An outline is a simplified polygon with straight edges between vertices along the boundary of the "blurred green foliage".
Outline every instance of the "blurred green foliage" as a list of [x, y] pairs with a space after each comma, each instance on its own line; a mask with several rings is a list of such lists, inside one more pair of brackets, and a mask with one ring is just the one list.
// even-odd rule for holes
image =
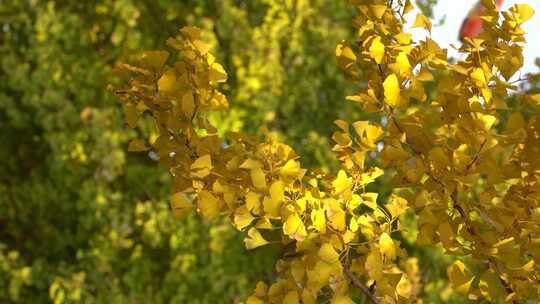
[[[435, 18], [434, 9], [437, 4], [439, 0], [416, 0], [416, 7], [425, 15], [431, 18]], [[441, 12], [442, 14], [443, 15], [439, 14], [440, 18], [436, 20], [433, 21], [436, 26], [440, 26], [444, 24], [446, 20], [446, 16], [444, 13], [446, 12]], [[457, 30], [456, 28], [456, 32], [457, 34]]]
[[433, 17], [434, 15], [434, 6], [437, 4], [438, 0], [416, 0], [416, 5], [425, 15], [429, 17]]
[[338, 74], [333, 53], [337, 41], [353, 36], [349, 31], [352, 12], [345, 1], [317, 0], [286, 0], [242, 1], [236, 0], [178, 1], [118, 0], [76, 1], [0, 0], [0, 297], [0, 303], [209, 303], [238, 301], [251, 290], [256, 281], [270, 276], [280, 248], [251, 252], [243, 248], [242, 235], [223, 222], [206, 223], [194, 216], [184, 221], [173, 219], [168, 209], [169, 178], [148, 155], [127, 154], [125, 150], [131, 136], [121, 119], [118, 104], [106, 90], [116, 63], [130, 60], [133, 52], [166, 47], [164, 41], [186, 23], [204, 28], [205, 39], [213, 44], [230, 77], [226, 90], [235, 108], [229, 115], [214, 118], [223, 130], [239, 129], [254, 132], [265, 125], [305, 155], [307, 165], [333, 166], [328, 137], [333, 132], [332, 121], [338, 117], [350, 117], [350, 106], [342, 106], [344, 97], [353, 88]]

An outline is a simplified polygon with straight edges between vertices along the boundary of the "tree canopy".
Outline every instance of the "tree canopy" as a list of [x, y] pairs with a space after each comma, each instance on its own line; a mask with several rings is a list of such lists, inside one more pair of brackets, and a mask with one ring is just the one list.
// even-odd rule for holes
[[[495, 0], [482, 1], [482, 32], [477, 36], [462, 36], [464, 43], [459, 49], [464, 58], [454, 62], [448, 60], [446, 51], [429, 36], [417, 42], [405, 30], [405, 16], [413, 10], [411, 1], [350, 1], [358, 11], [352, 22], [356, 33], [355, 41], [341, 41], [335, 50], [338, 65], [348, 79], [360, 85], [358, 91], [346, 98], [372, 117], [357, 121], [335, 120], [339, 130], [333, 134], [333, 151], [340, 162], [337, 172], [302, 168], [300, 155], [265, 128], [258, 137], [236, 132], [221, 133], [212, 123], [211, 115], [229, 108], [228, 98], [219, 90], [219, 84], [227, 81], [228, 75], [203, 39], [201, 29], [191, 26], [183, 27], [178, 36], [166, 40], [175, 57], [168, 65], [168, 51], [145, 51], [135, 63], [118, 65], [117, 74], [125, 82], [110, 88], [123, 104], [126, 121], [131, 128], [142, 129], [145, 122], [153, 125], [151, 133], [130, 141], [128, 149], [135, 152], [150, 151], [173, 178], [171, 209], [179, 219], [195, 210], [207, 219], [226, 216], [236, 228], [247, 232], [244, 241], [247, 250], [278, 243], [287, 248], [276, 263], [276, 273], [269, 282], [260, 281], [246, 303], [315, 303], [328, 300], [333, 303], [352, 303], [362, 297], [372, 303], [410, 303], [419, 301], [424, 283], [415, 251], [407, 246], [440, 246], [445, 255], [455, 257], [446, 270], [451, 291], [472, 300], [521, 302], [538, 300], [540, 289], [537, 279], [538, 235], [540, 164], [536, 156], [540, 150], [539, 94], [521, 93], [515, 83], [528, 79], [512, 80], [523, 64], [522, 46], [525, 41], [521, 25], [533, 16], [534, 10], [526, 4], [517, 4], [508, 11], [499, 13]], [[433, 23], [422, 13], [418, 13], [413, 26], [431, 32]], [[387, 192], [370, 187], [377, 180], [387, 185]], [[412, 220], [417, 232], [407, 240]]]
[[[520, 46], [524, 43], [519, 25], [531, 14], [525, 5], [501, 14], [488, 9], [485, 36], [465, 42], [462, 51], [468, 59], [454, 64], [432, 40], [414, 44], [400, 28], [405, 1], [281, 0], [246, 1], [226, 0], [147, 1], [123, 0], [65, 1], [4, 0], [0, 2], [0, 195], [0, 303], [197, 303], [317, 300], [354, 301], [422, 301], [429, 303], [459, 303], [503, 300], [521, 302], [538, 299], [537, 265], [538, 163], [538, 75], [529, 75], [516, 82], [507, 78], [522, 65]], [[417, 1], [425, 16], [417, 18], [417, 26], [428, 28], [435, 1]], [[175, 137], [196, 140], [191, 147], [167, 140], [169, 129], [154, 125], [154, 120], [172, 124]], [[122, 108], [106, 88], [111, 82], [124, 102]], [[192, 79], [182, 85], [181, 78], [193, 64]], [[142, 104], [125, 98], [149, 93]], [[201, 93], [220, 101], [202, 105]], [[163, 49], [169, 40], [168, 54], [142, 50]], [[157, 98], [144, 84], [157, 84]], [[230, 109], [224, 112], [225, 96], [230, 100]], [[127, 150], [152, 149], [129, 154]], [[195, 53], [184, 54], [186, 46]]]

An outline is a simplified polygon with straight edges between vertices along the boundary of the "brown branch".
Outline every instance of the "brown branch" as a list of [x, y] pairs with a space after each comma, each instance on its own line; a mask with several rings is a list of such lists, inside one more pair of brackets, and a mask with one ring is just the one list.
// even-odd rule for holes
[[[499, 269], [498, 264], [496, 261], [494, 261], [492, 257], [488, 257], [488, 262], [490, 266], [494, 271], [498, 273], [502, 273], [503, 272]], [[514, 291], [508, 283], [508, 282], [501, 278], [501, 276], [498, 276], [498, 278], [501, 283], [508, 293], [510, 294], [514, 293]], [[516, 303], [517, 304], [517, 302], [516, 300], [512, 300], [512, 303]]]
[[476, 163], [479, 158], [479, 156], [487, 141], [487, 137], [482, 143], [478, 151], [474, 157], [471, 161], [467, 166], [466, 169], [468, 170]]
[[[464, 223], [465, 229], [480, 243], [487, 246], [486, 242], [482, 239], [479, 236], [473, 228], [473, 224], [469, 215], [460, 204], [457, 186], [450, 195], [454, 209], [457, 210]], [[407, 142], [408, 138], [402, 143], [410, 148], [410, 149], [419, 160], [424, 163], [425, 173], [433, 180], [440, 185], [444, 192], [445, 185], [431, 170], [429, 163], [426, 163], [421, 152], [416, 149], [411, 143]], [[353, 285], [359, 288], [368, 298], [373, 303], [378, 303], [378, 301], [370, 291], [370, 289], [359, 280], [350, 270], [347, 263], [344, 268], [344, 271], [351, 281]], [[389, 105], [383, 102], [383, 111], [394, 124], [400, 133], [405, 134], [405, 130], [395, 116], [394, 109]], [[466, 166], [466, 171], [468, 171], [477, 163], [484, 148], [487, 142], [487, 138], [485, 138], [474, 157]], [[498, 275], [499, 280], [506, 290], [510, 294], [515, 292], [507, 281], [506, 281]], [[490, 266], [499, 274], [503, 273], [498, 267], [497, 265], [490, 256], [489, 261]], [[527, 80], [529, 80], [520, 76], [518, 79], [509, 83], [512, 84]], [[379, 76], [384, 77], [384, 72], [380, 64], [378, 64]], [[511, 303], [517, 303], [514, 299]]]
[[347, 276], [350, 280], [353, 285], [361, 290], [371, 303], [375, 304], [379, 304], [380, 303], [377, 298], [373, 295], [369, 288], [363, 283], [352, 273], [348, 267], [344, 267], [344, 271]]
[[[462, 218], [465, 224], [465, 228], [472, 236], [478, 237], [477, 233], [473, 229], [472, 223], [468, 215], [463, 208], [459, 203], [459, 199], [457, 189], [449, 196], [452, 200], [453, 206], [458, 212]], [[413, 152], [424, 164], [425, 169], [425, 173], [434, 181], [444, 190], [445, 184], [438, 178], [434, 175], [428, 163], [425, 162], [421, 152], [415, 149], [412, 145], [405, 141], [404, 144], [408, 146]], [[388, 115], [401, 133], [405, 133], [405, 131], [396, 118], [394, 114], [393, 108], [387, 105], [389, 109], [385, 109], [386, 114]], [[487, 138], [481, 145], [479, 150], [471, 162], [467, 165], [467, 170], [478, 161], [480, 153], [487, 141]], [[477, 239], [482, 243], [485, 242], [481, 239]]]
[[344, 271], [345, 273], [353, 285], [361, 290], [371, 303], [376, 304], [381, 303], [377, 299], [372, 293], [370, 289], [363, 283], [350, 271], [348, 258], [349, 256], [348, 247], [344, 241], [343, 237], [338, 231], [334, 230], [331, 226], [327, 224], [326, 227], [335, 234], [339, 237], [342, 243], [346, 248], [347, 254], [347, 259], [344, 263], [342, 260]]
[[[450, 197], [451, 197], [453, 203], [453, 207], [457, 210], [463, 220], [465, 224], [465, 229], [472, 235], [476, 237], [478, 237], [477, 233], [473, 230], [471, 221], [468, 215], [463, 208], [459, 203], [457, 188], [451, 195]], [[478, 240], [482, 243], [484, 243], [482, 239]]]

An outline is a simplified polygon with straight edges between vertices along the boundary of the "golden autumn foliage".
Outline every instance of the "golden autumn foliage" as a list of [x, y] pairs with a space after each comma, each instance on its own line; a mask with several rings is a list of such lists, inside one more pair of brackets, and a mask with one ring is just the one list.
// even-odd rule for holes
[[[171, 209], [180, 218], [195, 209], [207, 219], [226, 215], [237, 229], [246, 231], [245, 247], [252, 249], [272, 243], [282, 243], [293, 248], [278, 261], [276, 282], [260, 282], [245, 303], [315, 303], [324, 297], [334, 303], [352, 303], [351, 292], [357, 288], [372, 303], [416, 303], [422, 288], [417, 259], [408, 255], [401, 243], [402, 219], [405, 213], [414, 213], [418, 227], [417, 245], [444, 246], [445, 253], [458, 258], [448, 269], [448, 276], [454, 292], [464, 294], [471, 300], [481, 299], [514, 303], [540, 300], [539, 268], [540, 252], [540, 97], [520, 93], [512, 78], [523, 64], [522, 47], [525, 40], [521, 25], [534, 14], [528, 5], [516, 5], [508, 12], [497, 12], [494, 0], [485, 0], [484, 32], [477, 38], [467, 39], [460, 49], [463, 59], [455, 63], [448, 61], [446, 50], [429, 38], [416, 43], [404, 29], [404, 16], [412, 10], [411, 1], [351, 0], [358, 13], [353, 22], [359, 41], [340, 43], [336, 49], [337, 63], [350, 79], [362, 84], [362, 90], [346, 99], [358, 104], [376, 119], [355, 122], [335, 121], [339, 131], [334, 134], [334, 151], [342, 167], [336, 174], [304, 170], [295, 151], [265, 132], [258, 138], [235, 132], [220, 136], [207, 117], [209, 112], [226, 110], [228, 100], [218, 89], [218, 84], [226, 81], [228, 75], [210, 52], [196, 27], [184, 27], [177, 38], [170, 38], [166, 43], [178, 54], [176, 63], [167, 64], [169, 53], [161, 51], [145, 53], [136, 65], [121, 65], [118, 70], [127, 82], [112, 89], [123, 104], [128, 125], [135, 128], [140, 118], [149, 117], [155, 126], [156, 136], [133, 141], [128, 148], [133, 151], [153, 150], [174, 179]], [[367, 190], [379, 178], [388, 178], [394, 190], [388, 198]], [[412, 26], [431, 31], [431, 21], [420, 13]], [[511, 94], [517, 96], [518, 106], [510, 108], [505, 101]], [[436, 86], [435, 94], [427, 94], [426, 86]], [[368, 161], [375, 155], [379, 162]]]

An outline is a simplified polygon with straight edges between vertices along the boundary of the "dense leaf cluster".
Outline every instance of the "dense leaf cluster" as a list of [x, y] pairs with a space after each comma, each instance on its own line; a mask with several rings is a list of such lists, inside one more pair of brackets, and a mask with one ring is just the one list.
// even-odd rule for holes
[[[176, 58], [168, 65], [170, 53], [165, 51], [145, 52], [135, 63], [119, 65], [116, 72], [125, 82], [111, 88], [123, 104], [126, 121], [134, 129], [148, 122], [154, 125], [150, 135], [133, 139], [128, 148], [133, 151], [151, 151], [174, 178], [171, 205], [176, 217], [184, 217], [196, 209], [206, 220], [226, 216], [237, 229], [248, 231], [244, 241], [247, 250], [278, 243], [287, 248], [276, 263], [276, 273], [270, 281], [258, 283], [247, 303], [316, 303], [324, 299], [336, 303], [352, 303], [359, 293], [371, 303], [416, 303], [430, 284], [423, 279], [415, 251], [408, 246], [441, 246], [446, 255], [456, 257], [446, 272], [452, 291], [471, 300], [516, 302], [537, 301], [540, 297], [538, 278], [539, 246], [540, 163], [537, 156], [540, 151], [539, 94], [521, 94], [512, 79], [523, 64], [524, 32], [520, 26], [535, 14], [528, 5], [519, 4], [504, 12], [497, 11], [495, 0], [484, 0], [483, 33], [475, 38], [467, 38], [459, 50], [464, 58], [454, 63], [447, 58], [447, 52], [429, 37], [417, 42], [404, 30], [405, 16], [413, 10], [412, 1], [350, 0], [358, 11], [352, 22], [358, 37], [354, 43], [340, 42], [336, 49], [337, 64], [361, 89], [346, 98], [374, 116], [358, 121], [337, 120], [333, 151], [341, 163], [336, 173], [301, 168], [298, 153], [264, 128], [261, 136], [254, 137], [240, 132], [220, 132], [211, 121], [212, 114], [228, 109], [228, 100], [217, 86], [229, 77], [223, 67], [210, 52], [198, 27], [183, 27], [178, 36], [166, 40]], [[432, 22], [420, 12], [412, 26], [431, 32]], [[391, 194], [371, 190], [376, 180], [383, 181], [391, 188]], [[406, 235], [413, 227], [418, 233], [407, 240]]]

